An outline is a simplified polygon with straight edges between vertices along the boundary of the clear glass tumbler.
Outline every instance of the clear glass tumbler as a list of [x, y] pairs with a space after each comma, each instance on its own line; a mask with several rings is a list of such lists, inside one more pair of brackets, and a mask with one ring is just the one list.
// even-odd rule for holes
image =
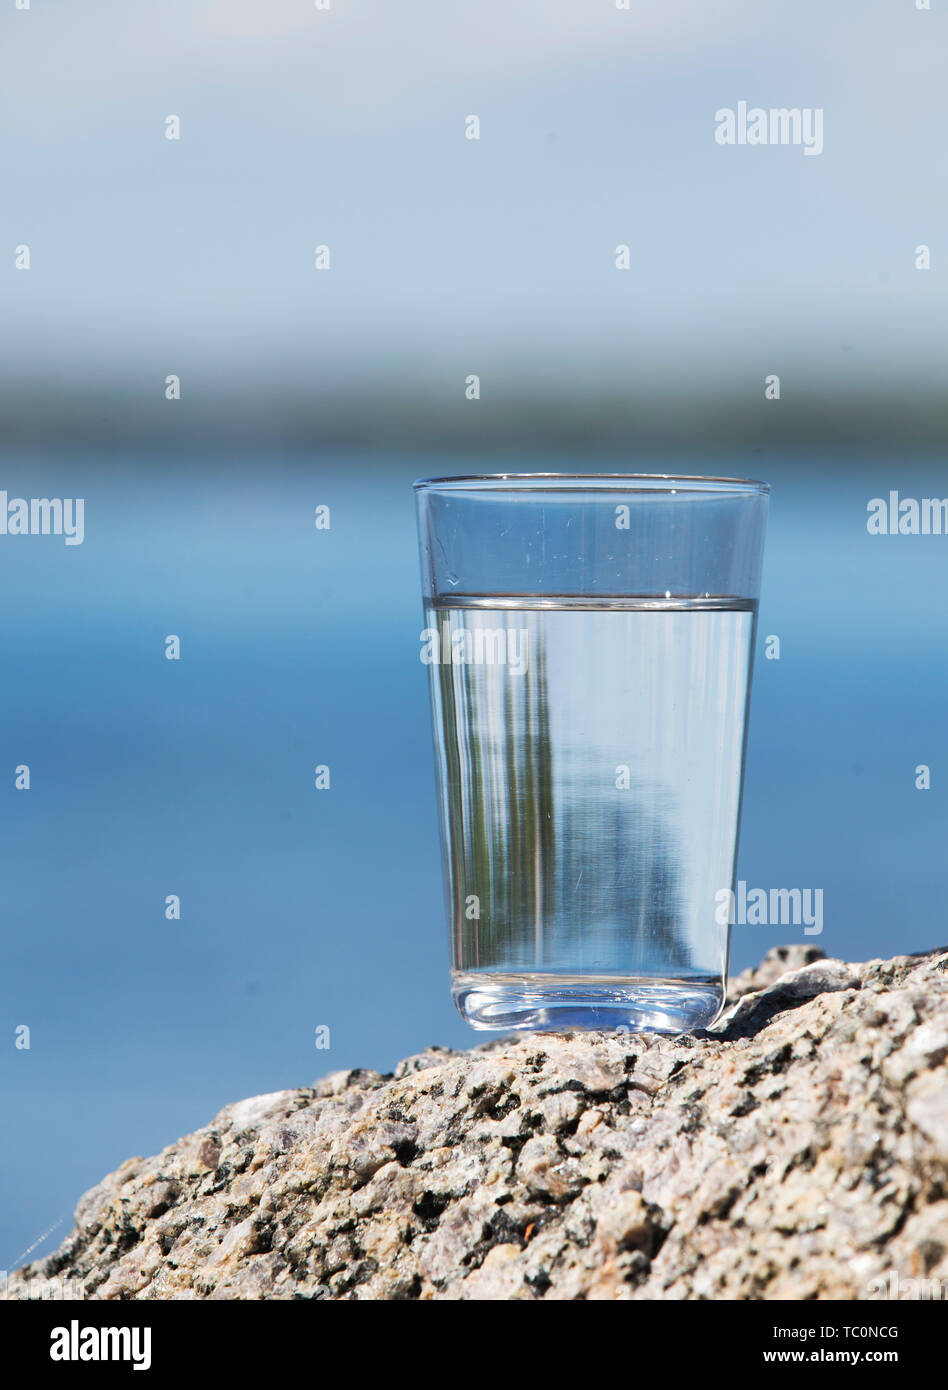
[[730, 929], [718, 905], [733, 887], [759, 583], [769, 486], [755, 481], [674, 476], [514, 474], [422, 480], [415, 484], [426, 617], [420, 653], [429, 670], [452, 964], [452, 994], [462, 1016], [477, 1029], [617, 1029], [681, 1032], [710, 1025], [725, 998]]

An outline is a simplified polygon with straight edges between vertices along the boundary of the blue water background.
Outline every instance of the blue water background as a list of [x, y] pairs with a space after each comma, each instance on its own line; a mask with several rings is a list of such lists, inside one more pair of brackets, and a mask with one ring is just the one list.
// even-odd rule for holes
[[[622, 470], [629, 460], [334, 456], [309, 460], [5, 458], [0, 482], [10, 495], [85, 497], [85, 544], [67, 548], [61, 538], [0, 538], [5, 675], [0, 690], [3, 916], [0, 1027], [3, 1121], [0, 1268], [9, 1268], [52, 1223], [62, 1222], [35, 1250], [45, 1254], [65, 1235], [79, 1194], [130, 1155], [153, 1153], [236, 1098], [307, 1083], [327, 1070], [361, 1065], [381, 1069], [434, 1041], [466, 1047], [477, 1040], [454, 1014], [449, 995], [425, 670], [418, 659], [421, 619], [411, 482], [418, 475], [486, 468]], [[736, 927], [732, 967], [742, 969], [779, 941], [812, 939], [830, 954], [859, 959], [933, 947], [945, 941], [948, 537], [870, 537], [865, 504], [893, 487], [916, 497], [948, 494], [945, 472], [929, 461], [763, 459], [737, 470], [707, 459], [652, 460], [654, 467], [701, 473], [749, 471], [774, 483], [753, 693], [739, 875], [752, 886], [823, 888], [824, 934], [807, 939], [800, 928]], [[14, 790], [13, 767], [27, 762], [33, 774], [29, 793]], [[331, 792], [313, 789], [313, 768], [331, 766]], [[914, 768], [932, 766], [932, 790], [915, 790]], [[316, 505], [331, 506], [332, 530], [314, 529]], [[166, 894], [181, 896], [181, 921], [165, 920]], [[164, 638], [179, 635], [183, 659], [165, 660]], [[780, 661], [763, 659], [764, 638], [779, 635]], [[30, 1051], [13, 1047], [17, 1024], [30, 1026]], [[317, 1026], [330, 1027], [331, 1049], [314, 1048]]]

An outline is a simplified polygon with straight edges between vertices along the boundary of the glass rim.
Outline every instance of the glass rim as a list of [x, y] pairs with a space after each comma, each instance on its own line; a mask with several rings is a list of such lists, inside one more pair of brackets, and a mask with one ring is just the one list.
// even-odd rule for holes
[[767, 495], [771, 490], [771, 484], [758, 480], [716, 476], [636, 473], [551, 473], [538, 472], [458, 475], [417, 479], [412, 486], [415, 491], [450, 492], [513, 492], [622, 491], [635, 490], [671, 494], [680, 489], [690, 493]]

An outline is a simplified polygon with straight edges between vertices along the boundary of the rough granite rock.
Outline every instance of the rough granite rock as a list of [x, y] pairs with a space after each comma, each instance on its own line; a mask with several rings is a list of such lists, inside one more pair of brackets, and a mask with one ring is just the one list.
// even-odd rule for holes
[[212, 1123], [150, 1159], [132, 1158], [79, 1201], [75, 1229], [57, 1253], [12, 1275], [4, 1297], [192, 1299], [502, 1299], [871, 1298], [879, 1278], [940, 1280], [948, 1294], [948, 951], [855, 965], [824, 959], [810, 946], [772, 950], [759, 969], [734, 981], [730, 1011], [711, 1032], [675, 1038], [615, 1034], [527, 1035], [464, 1052], [435, 1048], [402, 1062], [392, 1077], [366, 1071], [336, 1072], [310, 1087], [255, 1097], [224, 1108]]

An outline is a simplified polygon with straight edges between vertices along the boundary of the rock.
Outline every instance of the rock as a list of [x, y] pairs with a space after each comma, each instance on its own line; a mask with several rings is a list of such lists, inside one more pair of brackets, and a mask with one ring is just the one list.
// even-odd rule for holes
[[781, 974], [767, 989], [740, 995], [734, 1008], [726, 1012], [721, 1022], [726, 1025], [729, 1037], [754, 1036], [770, 1018], [799, 1002], [827, 993], [860, 988], [860, 979], [852, 967], [841, 961], [820, 959]]
[[874, 1298], [879, 1287], [948, 1278], [948, 951], [855, 965], [826, 959], [813, 947], [782, 947], [732, 984], [730, 1010], [713, 1030], [682, 1038], [610, 1034], [538, 1035], [501, 1039], [464, 1053], [435, 1047], [404, 1061], [391, 1077], [364, 1070], [337, 1071], [309, 1088], [282, 1091], [228, 1105], [208, 1126], [148, 1159], [133, 1158], [81, 1199], [74, 1230], [58, 1252], [12, 1275], [2, 1297], [122, 1299], [404, 1299], [561, 1300]]
[[749, 968], [729, 981], [728, 1002], [733, 1002], [745, 994], [762, 990], [775, 983], [778, 978], [789, 971], [798, 969], [824, 958], [825, 954], [821, 948], [803, 943], [771, 948], [761, 963], [755, 967]]

